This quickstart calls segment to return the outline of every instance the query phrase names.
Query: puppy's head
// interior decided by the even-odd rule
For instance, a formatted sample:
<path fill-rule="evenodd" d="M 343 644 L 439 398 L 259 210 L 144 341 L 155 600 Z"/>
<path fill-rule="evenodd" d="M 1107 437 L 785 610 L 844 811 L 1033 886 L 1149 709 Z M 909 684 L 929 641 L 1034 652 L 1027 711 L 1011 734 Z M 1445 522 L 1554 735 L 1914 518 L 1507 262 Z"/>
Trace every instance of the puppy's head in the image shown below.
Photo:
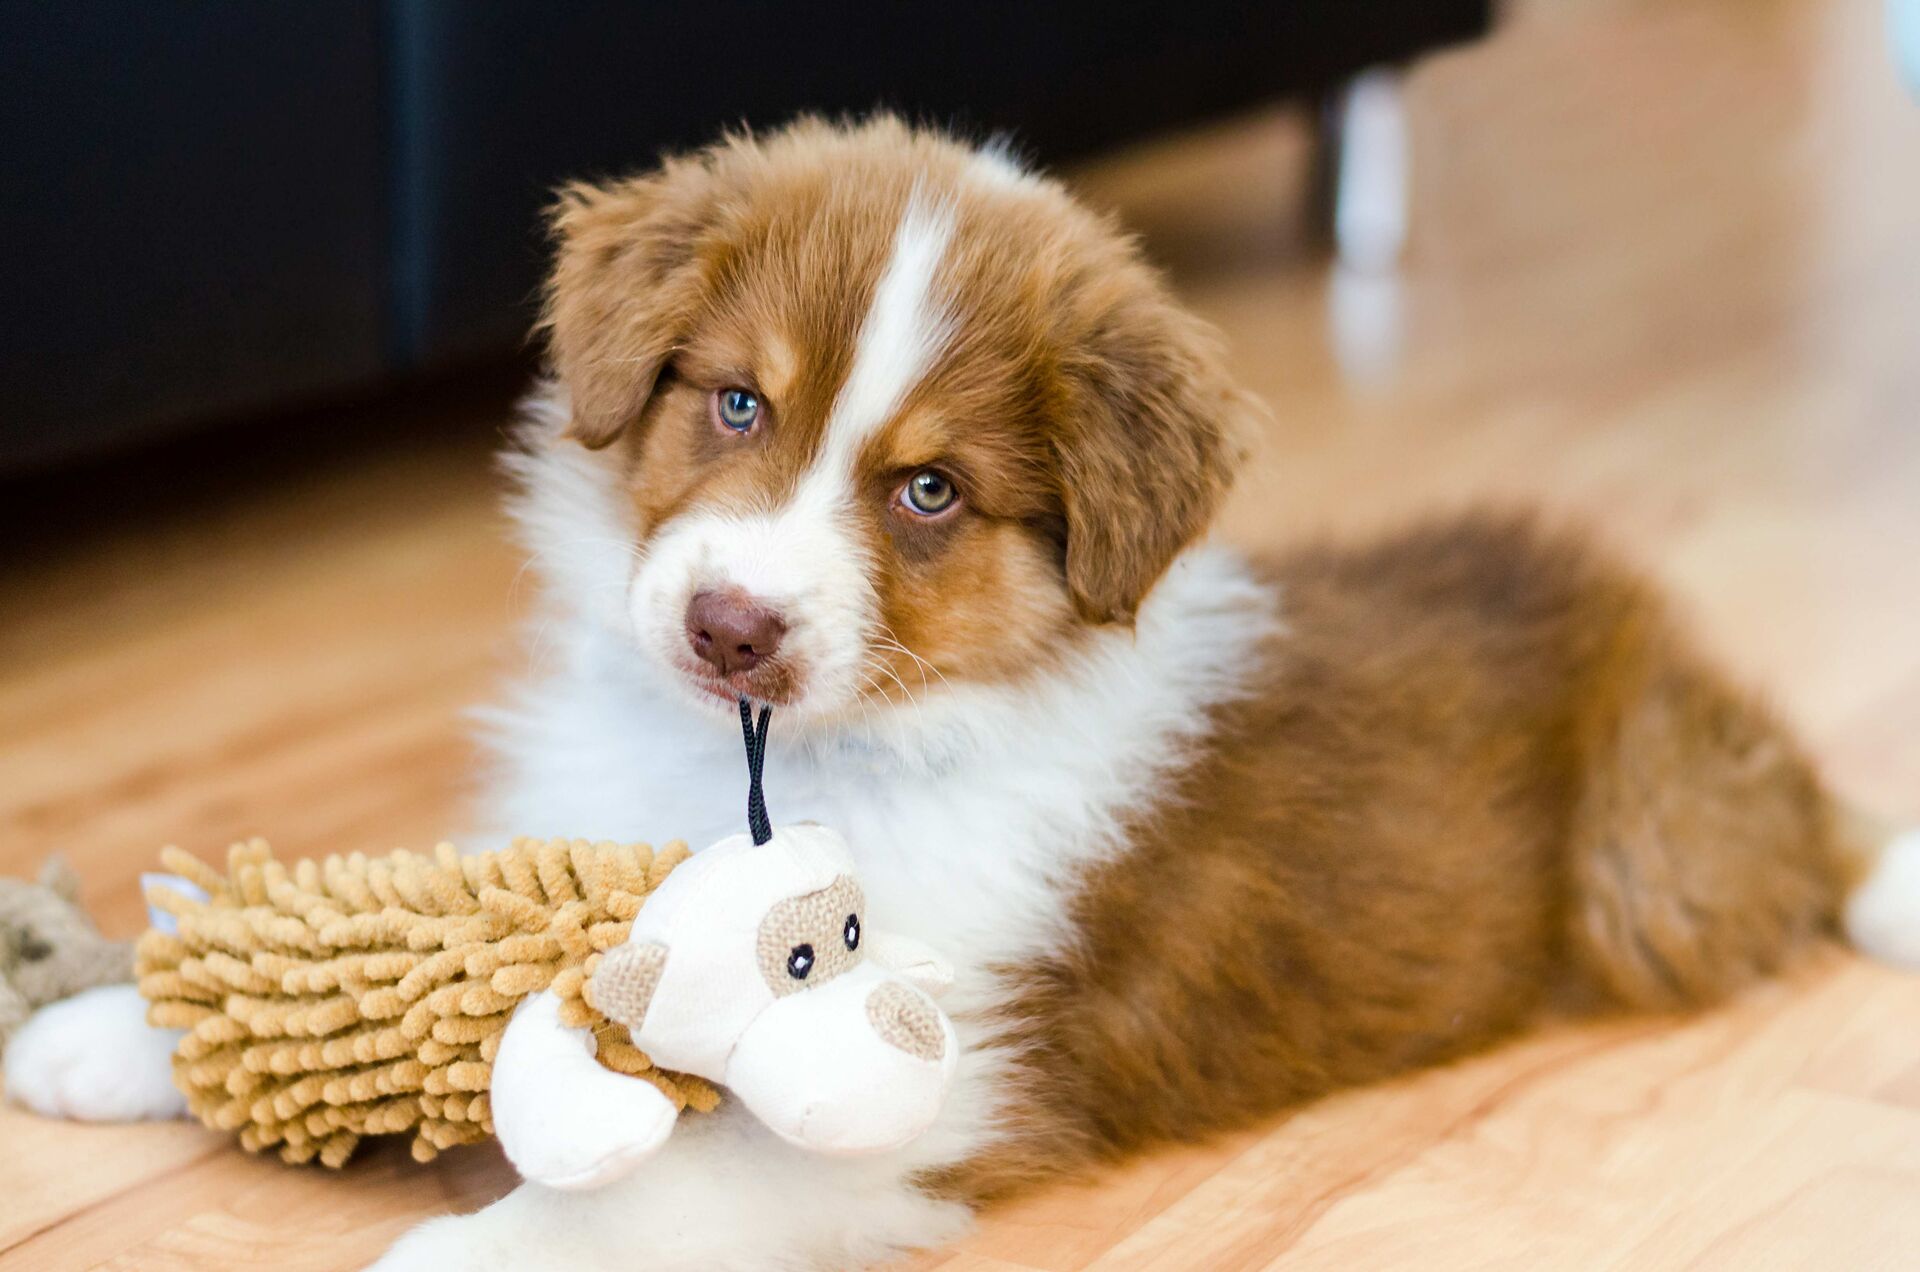
<path fill-rule="evenodd" d="M 627 603 L 642 650 L 696 698 L 725 711 L 743 694 L 822 720 L 969 681 L 1007 680 L 1063 654 L 1089 629 L 1127 622 L 1178 551 L 1202 531 L 1230 480 L 1244 400 L 1223 374 L 1209 332 L 1180 309 L 1114 226 L 1008 160 L 884 118 L 850 129 L 808 120 L 767 138 L 733 138 L 638 179 L 566 190 L 553 217 L 558 250 L 544 312 L 553 368 L 569 394 L 569 437 L 613 467 L 638 540 Z"/>

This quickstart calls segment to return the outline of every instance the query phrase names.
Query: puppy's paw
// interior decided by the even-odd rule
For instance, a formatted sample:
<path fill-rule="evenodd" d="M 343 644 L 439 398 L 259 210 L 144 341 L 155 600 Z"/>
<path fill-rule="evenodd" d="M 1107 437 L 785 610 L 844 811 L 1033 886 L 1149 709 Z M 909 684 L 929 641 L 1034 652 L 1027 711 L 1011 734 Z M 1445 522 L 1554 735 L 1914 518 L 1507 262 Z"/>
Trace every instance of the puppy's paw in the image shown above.
<path fill-rule="evenodd" d="M 492 1241 L 481 1216 L 449 1217 L 432 1220 L 413 1229 L 401 1238 L 379 1259 L 368 1267 L 367 1272 L 489 1272 L 514 1268 L 532 1269 L 554 1266 L 540 1261 L 517 1261 L 510 1251 L 500 1248 Z"/>
<path fill-rule="evenodd" d="M 1884 847 L 1870 875 L 1847 901 L 1844 917 L 1847 933 L 1854 946 L 1866 955 L 1896 967 L 1920 971 L 1920 827 L 1900 834 Z"/>
<path fill-rule="evenodd" d="M 96 988 L 40 1009 L 23 1025 L 7 1047 L 4 1060 L 5 1098 L 44 1116 L 96 1122 L 126 1122 L 177 1118 L 186 1112 L 185 1098 L 173 1084 L 172 1054 L 182 1034 L 149 1026 L 146 1020 L 146 1004 L 132 984 Z"/>

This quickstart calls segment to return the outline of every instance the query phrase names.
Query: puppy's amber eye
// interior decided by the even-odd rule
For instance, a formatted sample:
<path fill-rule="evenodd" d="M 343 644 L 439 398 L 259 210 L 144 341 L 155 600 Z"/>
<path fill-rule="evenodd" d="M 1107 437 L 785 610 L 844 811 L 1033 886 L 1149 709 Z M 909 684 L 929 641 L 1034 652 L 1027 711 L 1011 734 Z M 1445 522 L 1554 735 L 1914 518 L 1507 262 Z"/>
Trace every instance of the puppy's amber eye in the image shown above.
<path fill-rule="evenodd" d="M 719 424 L 732 432 L 743 434 L 751 432 L 759 420 L 761 405 L 759 398 L 750 390 L 736 387 L 719 390 L 714 397 L 714 413 Z"/>
<path fill-rule="evenodd" d="M 910 511 L 924 517 L 938 516 L 954 506 L 958 498 L 957 489 L 949 479 L 937 471 L 929 469 L 917 472 L 908 480 L 900 495 L 901 502 Z"/>

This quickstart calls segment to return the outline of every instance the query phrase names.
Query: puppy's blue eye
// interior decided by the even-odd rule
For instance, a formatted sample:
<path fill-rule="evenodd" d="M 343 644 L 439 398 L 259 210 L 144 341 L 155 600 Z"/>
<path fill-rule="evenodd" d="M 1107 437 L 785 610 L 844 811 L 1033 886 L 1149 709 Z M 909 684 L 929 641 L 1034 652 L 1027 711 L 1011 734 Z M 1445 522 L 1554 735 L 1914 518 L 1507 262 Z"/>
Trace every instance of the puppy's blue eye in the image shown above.
<path fill-rule="evenodd" d="M 926 517 L 936 516 L 953 506 L 959 495 L 953 483 L 942 474 L 934 470 L 921 470 L 910 478 L 900 495 L 901 502 L 914 513 Z"/>
<path fill-rule="evenodd" d="M 739 388 L 723 389 L 716 395 L 717 411 L 720 422 L 730 430 L 741 433 L 750 432 L 757 421 L 760 411 L 760 402 L 757 396 L 749 390 Z"/>

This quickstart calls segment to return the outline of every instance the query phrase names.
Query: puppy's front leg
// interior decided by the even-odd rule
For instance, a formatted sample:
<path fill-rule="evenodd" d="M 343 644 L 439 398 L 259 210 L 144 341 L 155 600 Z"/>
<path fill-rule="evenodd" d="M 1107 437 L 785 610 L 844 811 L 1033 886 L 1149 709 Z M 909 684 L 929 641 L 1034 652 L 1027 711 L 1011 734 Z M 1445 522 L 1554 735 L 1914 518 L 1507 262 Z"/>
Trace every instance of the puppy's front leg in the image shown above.
<path fill-rule="evenodd" d="M 475 1215 L 435 1220 L 408 1234 L 374 1267 L 382 1272 L 544 1269 L 668 1272 L 850 1272 L 904 1251 L 948 1241 L 966 1229 L 971 1213 L 961 1204 L 931 1199 L 911 1185 L 911 1177 L 925 1163 L 902 1154 L 865 1158 L 829 1158 L 787 1146 L 731 1101 L 715 1114 L 687 1117 L 664 1148 L 624 1179 L 592 1192 L 560 1192 L 528 1184 Z"/>

